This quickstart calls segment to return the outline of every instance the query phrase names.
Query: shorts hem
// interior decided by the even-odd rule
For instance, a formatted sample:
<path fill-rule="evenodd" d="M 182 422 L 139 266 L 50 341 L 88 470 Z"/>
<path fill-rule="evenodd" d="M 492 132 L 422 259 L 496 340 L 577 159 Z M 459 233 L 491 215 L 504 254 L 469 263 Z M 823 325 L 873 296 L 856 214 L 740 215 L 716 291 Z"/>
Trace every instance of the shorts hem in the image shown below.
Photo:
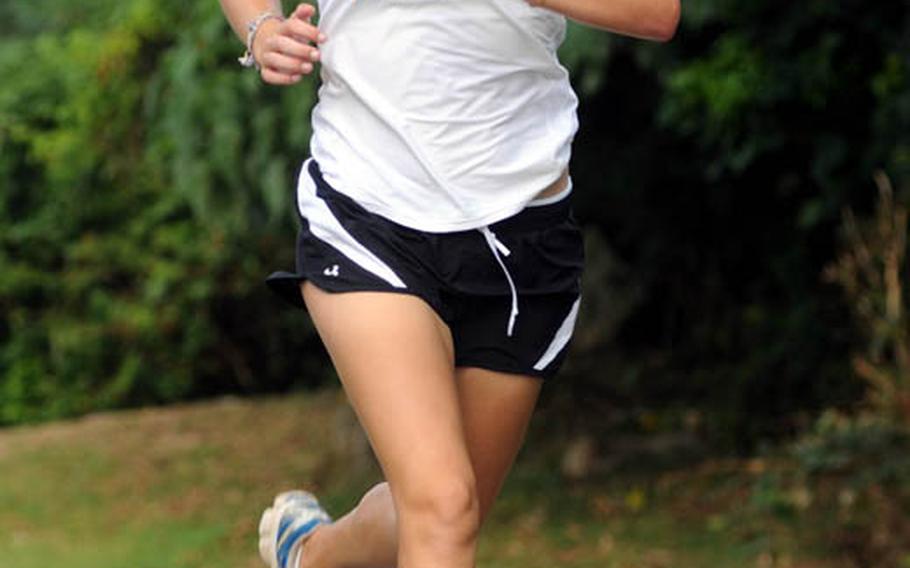
<path fill-rule="evenodd" d="M 446 325 L 450 325 L 450 319 L 445 316 L 440 307 L 436 305 L 423 294 L 416 290 L 401 288 L 392 289 L 368 284 L 358 285 L 338 285 L 337 281 L 332 281 L 333 285 L 329 285 L 326 281 L 315 279 L 306 274 L 283 272 L 276 272 L 266 278 L 266 282 L 271 290 L 286 302 L 296 307 L 306 310 L 306 305 L 299 290 L 300 284 L 304 281 L 309 281 L 323 291 L 334 294 L 350 292 L 372 292 L 395 293 L 417 297 L 423 301 Z"/>
<path fill-rule="evenodd" d="M 488 362 L 470 358 L 456 358 L 455 365 L 456 368 L 469 367 L 478 368 L 491 371 L 528 376 L 540 380 L 547 381 L 553 378 L 558 372 L 558 368 L 550 370 L 546 369 L 542 370 L 537 370 L 533 368 L 519 368 L 512 366 Z"/>

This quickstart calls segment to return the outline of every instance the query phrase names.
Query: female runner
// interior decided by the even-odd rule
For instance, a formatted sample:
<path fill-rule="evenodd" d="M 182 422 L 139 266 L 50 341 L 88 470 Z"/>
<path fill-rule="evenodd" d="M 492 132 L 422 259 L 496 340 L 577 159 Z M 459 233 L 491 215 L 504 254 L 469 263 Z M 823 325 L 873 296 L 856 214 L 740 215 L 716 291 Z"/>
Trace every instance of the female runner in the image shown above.
<path fill-rule="evenodd" d="M 274 272 L 266 281 L 286 301 L 308 310 L 337 370 L 346 393 L 381 465 L 386 481 L 369 489 L 354 509 L 333 523 L 312 495 L 300 490 L 279 495 L 260 521 L 260 554 L 272 568 L 336 567 L 473 568 L 478 531 L 517 454 L 543 381 L 553 376 L 563 360 L 578 310 L 583 253 L 581 236 L 570 209 L 569 155 L 576 128 L 576 98 L 555 52 L 565 36 L 565 17 L 621 34 L 662 41 L 674 35 L 680 12 L 679 0 L 319 0 L 319 27 L 310 22 L 317 9 L 302 3 L 284 18 L 280 0 L 220 0 L 224 13 L 249 50 L 240 63 L 256 67 L 265 83 L 295 85 L 321 61 L 319 100 L 312 117 L 311 156 L 300 169 L 296 198 L 300 224 L 296 272 Z"/>

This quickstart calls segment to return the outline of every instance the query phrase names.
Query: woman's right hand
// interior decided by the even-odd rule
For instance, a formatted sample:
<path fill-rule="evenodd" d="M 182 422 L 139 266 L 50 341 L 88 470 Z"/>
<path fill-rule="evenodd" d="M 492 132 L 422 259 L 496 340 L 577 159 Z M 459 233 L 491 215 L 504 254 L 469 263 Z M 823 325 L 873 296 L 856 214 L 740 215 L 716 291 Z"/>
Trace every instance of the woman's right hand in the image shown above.
<path fill-rule="evenodd" d="M 311 73 L 314 69 L 314 64 L 321 58 L 318 46 L 327 39 L 310 21 L 316 10 L 311 4 L 299 4 L 285 20 L 269 19 L 262 23 L 256 35 L 252 48 L 254 57 L 260 67 L 260 74 L 264 82 L 276 85 L 288 85 L 297 83 L 303 76 Z"/>

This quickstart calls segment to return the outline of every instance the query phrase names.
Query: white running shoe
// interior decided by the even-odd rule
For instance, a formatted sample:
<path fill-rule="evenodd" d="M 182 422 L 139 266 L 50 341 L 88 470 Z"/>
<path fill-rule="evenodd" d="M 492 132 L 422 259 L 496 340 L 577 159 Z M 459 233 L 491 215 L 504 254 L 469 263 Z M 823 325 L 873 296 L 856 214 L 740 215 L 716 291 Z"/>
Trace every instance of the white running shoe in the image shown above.
<path fill-rule="evenodd" d="M 312 494 L 305 491 L 297 490 L 279 494 L 275 499 L 273 506 L 266 509 L 262 515 L 259 527 L 259 550 L 261 558 L 272 568 L 297 568 L 297 564 L 301 545 L 319 525 L 331 523 L 331 519 Z"/>

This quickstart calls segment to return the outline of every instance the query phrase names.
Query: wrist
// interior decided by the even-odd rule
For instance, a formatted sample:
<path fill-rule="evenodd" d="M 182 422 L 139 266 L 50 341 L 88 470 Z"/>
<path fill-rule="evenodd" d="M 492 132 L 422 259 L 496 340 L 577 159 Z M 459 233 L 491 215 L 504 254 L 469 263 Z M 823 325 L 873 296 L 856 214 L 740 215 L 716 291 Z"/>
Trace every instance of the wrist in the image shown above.
<path fill-rule="evenodd" d="M 284 16 L 270 11 L 266 11 L 247 24 L 247 30 L 246 51 L 243 56 L 238 59 L 239 63 L 245 67 L 254 67 L 258 70 L 260 69 L 259 60 L 254 53 L 254 44 L 263 25 L 271 21 L 284 21 Z"/>

